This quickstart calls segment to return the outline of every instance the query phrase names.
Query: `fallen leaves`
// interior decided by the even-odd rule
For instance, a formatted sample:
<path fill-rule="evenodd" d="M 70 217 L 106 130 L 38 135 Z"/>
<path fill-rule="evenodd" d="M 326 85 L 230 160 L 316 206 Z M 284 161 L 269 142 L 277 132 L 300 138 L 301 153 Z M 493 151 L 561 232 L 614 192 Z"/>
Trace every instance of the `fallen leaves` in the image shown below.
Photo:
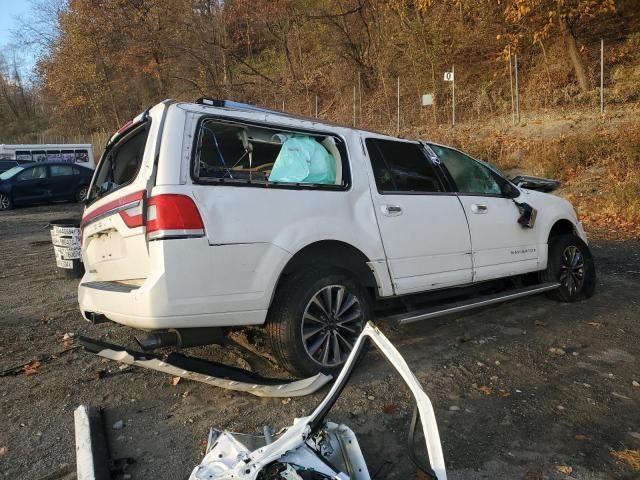
<path fill-rule="evenodd" d="M 567 476 L 571 475 L 573 473 L 573 469 L 571 466 L 563 465 L 557 465 L 556 468 L 557 471 Z"/>
<path fill-rule="evenodd" d="M 8 452 L 8 448 L 5 446 L 1 447 L 0 448 L 0 457 L 6 456 Z"/>
<path fill-rule="evenodd" d="M 590 322 L 586 322 L 586 324 L 592 326 L 596 328 L 599 328 L 603 326 L 603 323 L 599 322 L 592 321 Z"/>
<path fill-rule="evenodd" d="M 560 348 L 553 347 L 549 349 L 549 352 L 555 355 L 561 356 L 566 354 L 566 352 L 564 349 Z"/>
<path fill-rule="evenodd" d="M 181 381 L 181 377 L 175 376 L 171 378 L 170 383 L 172 386 L 176 386 Z"/>
<path fill-rule="evenodd" d="M 391 403 L 389 404 L 385 404 L 382 409 L 383 413 L 390 415 L 395 414 L 397 411 L 398 409 L 396 404 Z"/>
<path fill-rule="evenodd" d="M 625 449 L 621 451 L 612 451 L 611 455 L 618 460 L 625 463 L 629 466 L 635 471 L 640 471 L 640 450 Z"/>
<path fill-rule="evenodd" d="M 592 440 L 592 436 L 591 435 L 581 434 L 576 434 L 575 436 L 574 434 L 574 439 L 578 441 L 588 441 Z"/>
<path fill-rule="evenodd" d="M 66 347 L 69 347 L 73 345 L 74 341 L 75 334 L 71 332 L 67 333 L 65 333 L 62 338 L 63 345 Z"/>
<path fill-rule="evenodd" d="M 483 386 L 478 389 L 481 391 L 486 395 L 491 395 L 493 392 L 493 388 L 488 386 Z"/>
<path fill-rule="evenodd" d="M 23 366 L 23 370 L 25 375 L 27 376 L 31 376 L 40 373 L 42 365 L 40 361 L 33 360 Z"/>

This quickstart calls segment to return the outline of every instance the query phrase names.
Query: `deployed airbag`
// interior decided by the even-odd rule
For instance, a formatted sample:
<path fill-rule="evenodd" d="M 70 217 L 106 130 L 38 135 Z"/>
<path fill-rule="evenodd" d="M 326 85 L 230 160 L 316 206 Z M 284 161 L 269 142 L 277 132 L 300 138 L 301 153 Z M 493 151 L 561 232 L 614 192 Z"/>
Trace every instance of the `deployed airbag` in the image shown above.
<path fill-rule="evenodd" d="M 286 137 L 268 179 L 271 182 L 330 184 L 335 184 L 336 176 L 336 161 L 331 153 L 313 137 L 304 135 L 295 135 Z"/>

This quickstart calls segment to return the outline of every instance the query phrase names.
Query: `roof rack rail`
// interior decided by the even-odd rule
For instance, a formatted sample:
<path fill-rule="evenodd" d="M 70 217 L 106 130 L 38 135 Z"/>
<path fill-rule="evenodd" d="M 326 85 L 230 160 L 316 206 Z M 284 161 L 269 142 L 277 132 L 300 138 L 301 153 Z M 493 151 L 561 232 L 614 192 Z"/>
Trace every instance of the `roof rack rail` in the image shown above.
<path fill-rule="evenodd" d="M 232 101 L 228 100 L 223 100 L 206 97 L 202 97 L 197 99 L 195 103 L 197 104 L 216 107 L 233 109 L 254 111 L 268 113 L 273 113 L 281 115 L 288 115 L 287 113 L 278 111 L 245 103 Z"/>

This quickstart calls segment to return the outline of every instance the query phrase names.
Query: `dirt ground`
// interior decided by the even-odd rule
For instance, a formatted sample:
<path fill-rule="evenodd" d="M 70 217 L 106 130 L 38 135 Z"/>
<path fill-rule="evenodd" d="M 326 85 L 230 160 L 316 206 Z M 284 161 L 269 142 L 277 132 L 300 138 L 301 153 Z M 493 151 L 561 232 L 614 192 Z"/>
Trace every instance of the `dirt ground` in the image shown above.
<path fill-rule="evenodd" d="M 559 304 L 541 295 L 475 312 L 397 328 L 379 325 L 401 352 L 434 403 L 450 479 L 640 479 L 640 472 L 614 456 L 615 452 L 640 449 L 640 388 L 632 385 L 640 379 L 640 242 L 593 241 L 592 245 L 598 269 L 598 291 L 592 299 L 578 304 Z M 91 325 L 83 321 L 77 309 L 76 292 L 78 280 L 59 278 L 47 228 L 48 221 L 81 214 L 78 205 L 28 207 L 0 214 L 0 372 L 35 359 L 41 361 L 34 374 L 0 375 L 0 476 L 11 479 L 75 478 L 73 411 L 80 403 L 104 407 L 112 457 L 133 457 L 136 462 L 127 472 L 135 479 L 185 479 L 202 457 L 211 425 L 243 432 L 257 432 L 264 424 L 279 428 L 310 412 L 328 390 L 301 399 L 263 399 L 184 380 L 172 387 L 169 376 L 133 367 L 124 368 L 76 348 L 62 337 L 69 332 L 132 346 L 132 330 L 112 324 Z M 379 353 L 372 351 L 365 359 L 329 416 L 332 420 L 346 423 L 357 433 L 373 478 L 421 478 L 406 456 L 406 436 L 412 408 L 409 394 Z M 243 352 L 236 348 L 211 347 L 192 349 L 188 353 L 243 365 Z M 261 349 L 261 335 L 250 335 Z M 121 419 L 125 426 L 119 430 L 111 427 Z"/>

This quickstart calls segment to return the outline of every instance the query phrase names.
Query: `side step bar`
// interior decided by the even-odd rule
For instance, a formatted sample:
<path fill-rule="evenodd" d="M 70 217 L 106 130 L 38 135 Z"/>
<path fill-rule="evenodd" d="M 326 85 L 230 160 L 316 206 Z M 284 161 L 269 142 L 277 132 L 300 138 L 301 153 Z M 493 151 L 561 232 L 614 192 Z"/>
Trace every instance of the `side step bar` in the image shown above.
<path fill-rule="evenodd" d="M 394 315 L 386 318 L 385 320 L 401 325 L 473 309 L 520 298 L 556 289 L 560 286 L 560 283 L 550 282 L 527 287 L 514 289 L 498 293 L 437 306 Z"/>

